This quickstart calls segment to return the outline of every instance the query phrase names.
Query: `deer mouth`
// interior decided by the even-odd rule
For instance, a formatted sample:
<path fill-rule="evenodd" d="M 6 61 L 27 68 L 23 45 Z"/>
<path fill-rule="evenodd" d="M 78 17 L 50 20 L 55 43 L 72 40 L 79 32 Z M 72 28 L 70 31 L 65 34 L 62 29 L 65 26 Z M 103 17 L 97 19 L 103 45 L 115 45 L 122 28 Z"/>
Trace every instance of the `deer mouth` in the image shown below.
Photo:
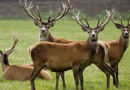
<path fill-rule="evenodd" d="M 125 35 L 124 38 L 127 39 L 129 38 L 129 35 Z"/>
<path fill-rule="evenodd" d="M 96 38 L 93 38 L 90 40 L 94 42 L 97 41 L 97 38 L 95 37 Z"/>

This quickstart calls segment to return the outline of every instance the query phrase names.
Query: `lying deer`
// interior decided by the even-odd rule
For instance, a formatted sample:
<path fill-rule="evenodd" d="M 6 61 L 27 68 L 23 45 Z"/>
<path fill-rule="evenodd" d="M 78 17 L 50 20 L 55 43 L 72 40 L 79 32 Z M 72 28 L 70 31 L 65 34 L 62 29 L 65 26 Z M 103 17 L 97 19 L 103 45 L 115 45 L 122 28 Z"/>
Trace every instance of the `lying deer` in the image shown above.
<path fill-rule="evenodd" d="M 25 2 L 24 0 L 24 4 L 22 6 L 24 10 L 28 15 L 29 16 L 34 20 L 34 24 L 40 28 L 40 41 L 46 41 L 50 42 L 63 43 L 68 44 L 66 43 L 71 43 L 74 41 L 65 40 L 67 39 L 55 38 L 53 37 L 50 32 L 50 28 L 53 27 L 56 21 L 62 19 L 70 10 L 72 6 L 71 7 L 70 0 L 68 0 L 68 4 L 62 4 L 63 8 L 63 9 L 62 13 L 60 12 L 60 8 L 58 14 L 53 18 L 51 18 L 51 12 L 50 15 L 48 18 L 48 21 L 47 22 L 43 21 L 40 15 L 39 9 L 38 5 L 37 8 L 38 16 L 36 16 L 31 9 L 33 8 L 32 1 L 29 5 L 28 7 L 26 0 Z M 61 75 L 63 83 L 63 88 L 64 88 L 66 87 L 65 82 L 64 76 L 64 72 L 56 72 L 56 90 L 58 90 L 58 84 L 59 78 Z M 60 13 L 62 14 L 60 15 Z"/>
<path fill-rule="evenodd" d="M 88 24 L 86 25 L 79 21 L 78 14 L 77 17 L 74 13 L 74 17 L 77 23 L 81 26 L 84 31 L 88 32 L 89 36 L 88 40 L 86 41 L 72 43 L 66 44 L 54 43 L 43 41 L 36 44 L 30 47 L 29 50 L 30 55 L 33 61 L 34 66 L 34 70 L 31 76 L 30 82 L 31 86 L 31 90 L 35 90 L 35 86 L 34 84 L 35 78 L 44 66 L 45 67 L 52 71 L 57 72 L 61 72 L 72 69 L 73 71 L 76 86 L 76 90 L 78 90 L 78 76 L 79 76 L 81 87 L 82 90 L 83 90 L 83 70 L 84 70 L 86 66 L 90 65 L 92 62 L 96 64 L 101 70 L 107 74 L 111 74 L 116 83 L 117 81 L 114 74 L 114 73 L 110 67 L 105 63 L 104 64 L 105 49 L 102 43 L 98 45 L 97 41 L 98 39 L 98 34 L 99 32 L 104 30 L 106 24 L 109 22 L 110 18 L 110 13 L 108 12 L 107 11 L 108 15 L 107 20 L 103 23 L 99 25 L 99 23 L 96 28 L 90 28 Z M 97 48 L 92 48 L 95 47 Z M 118 87 L 117 83 L 116 84 Z"/>
<path fill-rule="evenodd" d="M 33 70 L 33 67 L 32 66 L 24 65 L 20 66 L 16 65 L 10 65 L 8 59 L 9 56 L 13 51 L 18 41 L 17 37 L 13 36 L 14 42 L 14 43 L 10 49 L 4 52 L 4 54 L 0 49 L 0 59 L 2 66 L 2 75 L 3 73 L 2 77 L 5 79 L 10 80 L 16 80 L 25 81 L 30 79 L 30 76 Z M 47 71 L 43 70 L 39 73 L 38 77 L 42 79 L 49 80 L 51 79 L 51 77 L 49 73 Z"/>
<path fill-rule="evenodd" d="M 118 72 L 118 64 L 123 56 L 125 52 L 128 47 L 129 41 L 129 36 L 130 28 L 129 19 L 128 21 L 128 25 L 126 26 L 123 25 L 122 20 L 121 18 L 121 24 L 117 23 L 114 19 L 114 15 L 115 11 L 113 10 L 112 9 L 111 18 L 112 22 L 115 24 L 116 28 L 121 30 L 121 34 L 118 40 L 115 40 L 107 42 L 106 43 L 108 46 L 108 63 L 110 63 L 110 65 L 114 70 L 116 74 L 116 77 L 119 85 Z M 108 81 L 110 81 L 110 75 L 108 75 L 107 78 Z M 112 83 L 115 85 L 115 82 Z M 109 85 L 109 82 L 108 83 Z"/>

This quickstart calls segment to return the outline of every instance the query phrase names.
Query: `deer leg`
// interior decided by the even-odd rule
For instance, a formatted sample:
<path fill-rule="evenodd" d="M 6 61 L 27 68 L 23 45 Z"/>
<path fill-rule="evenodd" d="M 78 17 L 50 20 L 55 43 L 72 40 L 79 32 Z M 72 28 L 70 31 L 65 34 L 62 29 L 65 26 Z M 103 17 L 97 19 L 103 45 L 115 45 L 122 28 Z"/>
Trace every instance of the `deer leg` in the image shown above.
<path fill-rule="evenodd" d="M 78 86 L 79 80 L 78 82 L 79 78 L 78 80 L 78 73 L 79 75 L 78 69 L 74 68 L 73 71 L 74 78 L 75 80 L 76 90 L 78 90 Z"/>
<path fill-rule="evenodd" d="M 118 73 L 118 64 L 116 64 L 112 66 L 116 74 L 116 78 L 119 85 Z M 113 81 L 113 85 L 116 85 L 114 79 Z"/>
<path fill-rule="evenodd" d="M 56 72 L 56 85 L 55 90 L 58 90 L 58 86 L 60 74 L 60 72 Z"/>
<path fill-rule="evenodd" d="M 117 88 L 119 87 L 118 84 L 116 76 L 115 78 L 115 73 L 113 69 L 106 64 L 104 64 L 104 65 L 109 72 L 112 76 L 114 81 Z"/>
<path fill-rule="evenodd" d="M 30 78 L 31 90 L 35 90 L 35 83 L 34 82 L 36 77 L 40 72 L 42 68 L 42 66 L 34 66 L 34 71 L 32 73 Z"/>
<path fill-rule="evenodd" d="M 81 88 L 81 90 L 84 90 L 83 83 L 83 73 L 84 69 L 80 69 L 82 70 L 79 70 L 79 76 Z"/>
<path fill-rule="evenodd" d="M 118 72 L 118 63 L 116 66 L 116 76 L 118 84 L 119 84 Z"/>
<path fill-rule="evenodd" d="M 103 65 L 102 63 L 102 65 L 98 64 L 96 64 L 100 70 L 104 72 L 107 78 L 107 88 L 109 88 L 110 82 L 110 74 L 106 71 L 108 71 Z"/>
<path fill-rule="evenodd" d="M 64 72 L 59 72 L 61 73 L 61 77 L 63 82 L 63 87 L 65 90 L 66 86 L 65 83 Z"/>

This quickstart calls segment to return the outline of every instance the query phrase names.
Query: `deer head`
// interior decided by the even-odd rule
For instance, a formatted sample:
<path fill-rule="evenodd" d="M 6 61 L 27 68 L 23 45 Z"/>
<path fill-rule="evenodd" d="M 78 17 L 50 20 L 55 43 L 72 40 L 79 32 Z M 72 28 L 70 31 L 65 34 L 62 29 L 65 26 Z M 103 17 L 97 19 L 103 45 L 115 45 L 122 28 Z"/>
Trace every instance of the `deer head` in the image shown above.
<path fill-rule="evenodd" d="M 75 20 L 81 27 L 83 31 L 88 32 L 89 36 L 89 39 L 92 41 L 97 41 L 98 39 L 98 33 L 101 31 L 103 31 L 106 25 L 110 20 L 110 12 L 106 10 L 107 16 L 107 20 L 106 18 L 105 22 L 101 22 L 100 24 L 100 17 L 99 19 L 96 27 L 94 28 L 90 27 L 90 26 L 85 16 L 85 20 L 86 24 L 84 24 L 84 23 L 80 21 L 79 17 L 79 13 L 81 12 L 78 12 L 77 16 L 74 12 L 74 9 L 73 12 L 73 16 L 75 17 L 73 17 Z"/>
<path fill-rule="evenodd" d="M 40 29 L 40 33 L 47 35 L 45 34 L 49 33 L 49 28 L 54 26 L 54 25 L 56 21 L 57 20 L 58 20 L 64 17 L 69 11 L 71 7 L 70 0 L 68 0 L 68 4 L 62 4 L 63 8 L 62 14 L 60 9 L 59 8 L 58 14 L 53 18 L 51 18 L 51 11 L 49 17 L 48 16 L 48 21 L 47 22 L 43 21 L 40 15 L 39 7 L 37 4 L 37 17 L 36 14 L 34 14 L 33 10 L 32 12 L 33 5 L 32 4 L 32 0 L 28 6 L 26 0 L 24 0 L 24 4 L 23 5 L 21 4 L 25 12 L 34 20 L 34 23 L 37 27 L 38 25 Z"/>
<path fill-rule="evenodd" d="M 0 62 L 2 62 L 7 65 L 9 65 L 8 58 L 8 57 L 13 51 L 18 41 L 17 37 L 13 35 L 14 43 L 10 49 L 4 52 L 4 54 L 0 49 Z"/>
<path fill-rule="evenodd" d="M 114 19 L 115 10 L 112 10 L 111 17 L 112 22 L 114 23 L 117 29 L 120 29 L 124 38 L 128 39 L 129 37 L 130 27 L 129 20 L 128 18 L 128 22 L 127 26 L 124 26 L 122 20 L 122 18 L 120 18 L 121 24 L 117 23 Z"/>

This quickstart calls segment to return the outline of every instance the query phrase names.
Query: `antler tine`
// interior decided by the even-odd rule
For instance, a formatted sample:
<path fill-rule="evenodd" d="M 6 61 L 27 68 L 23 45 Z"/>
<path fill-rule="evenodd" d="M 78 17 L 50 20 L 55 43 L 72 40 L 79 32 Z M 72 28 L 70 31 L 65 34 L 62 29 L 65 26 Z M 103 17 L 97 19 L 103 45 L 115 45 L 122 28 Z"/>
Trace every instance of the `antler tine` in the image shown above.
<path fill-rule="evenodd" d="M 90 26 L 87 20 L 86 15 L 84 15 L 85 21 L 87 25 L 88 28 Z"/>
<path fill-rule="evenodd" d="M 27 4 L 27 0 L 24 0 L 24 4 L 22 5 L 21 5 L 24 10 L 32 19 L 37 20 L 42 22 L 41 15 L 40 17 L 39 7 L 37 5 L 37 11 L 38 9 L 37 13 L 38 11 L 38 17 L 35 15 L 33 11 L 31 11 L 32 7 L 33 9 L 32 0 L 28 6 Z"/>
<path fill-rule="evenodd" d="M 37 8 L 38 16 L 41 22 L 42 22 L 42 19 L 40 13 L 39 6 L 37 4 Z"/>
<path fill-rule="evenodd" d="M 128 26 L 129 24 L 129 17 L 128 19 Z"/>
<path fill-rule="evenodd" d="M 12 46 L 9 50 L 5 51 L 5 54 L 9 55 L 10 54 L 11 54 L 15 47 L 18 41 L 18 38 L 16 36 L 12 35 L 14 42 Z"/>
<path fill-rule="evenodd" d="M 50 22 L 52 22 L 58 20 L 62 18 L 68 13 L 72 6 L 71 7 L 70 0 L 68 0 L 68 7 L 67 5 L 62 3 L 63 11 L 61 15 L 60 16 L 60 12 L 58 12 L 57 16 L 50 20 Z"/>
<path fill-rule="evenodd" d="M 104 21 L 103 19 L 99 26 L 100 27 L 104 22 Z M 104 18 L 105 20 L 105 15 Z"/>
<path fill-rule="evenodd" d="M 113 8 L 111 14 L 111 19 L 114 24 L 118 24 L 117 23 L 114 19 L 115 11 Z"/>
<path fill-rule="evenodd" d="M 121 26 L 122 25 L 123 25 L 122 19 L 120 15 Z"/>
<path fill-rule="evenodd" d="M 32 5 L 32 0 L 29 5 L 28 7 L 27 4 L 26 0 L 24 0 L 24 5 L 22 5 L 22 6 L 24 10 L 31 18 L 36 19 L 31 13 L 30 10 L 33 6 Z M 31 6 L 31 7 L 30 8 L 30 6 Z"/>
<path fill-rule="evenodd" d="M 98 20 L 97 27 L 99 27 L 100 20 L 100 16 L 99 15 Z"/>
<path fill-rule="evenodd" d="M 100 24 L 100 27 L 105 26 L 110 20 L 110 15 L 111 17 L 110 11 L 107 11 L 106 9 L 107 17 L 106 21 L 102 24 Z"/>
<path fill-rule="evenodd" d="M 87 26 L 81 22 L 79 18 L 79 16 L 80 10 L 77 14 L 77 16 L 74 12 L 74 8 L 72 12 L 73 12 L 73 17 L 75 20 L 80 26 L 85 28 Z"/>
<path fill-rule="evenodd" d="M 48 18 L 48 22 L 50 22 L 52 10 L 51 9 L 50 14 Z"/>

